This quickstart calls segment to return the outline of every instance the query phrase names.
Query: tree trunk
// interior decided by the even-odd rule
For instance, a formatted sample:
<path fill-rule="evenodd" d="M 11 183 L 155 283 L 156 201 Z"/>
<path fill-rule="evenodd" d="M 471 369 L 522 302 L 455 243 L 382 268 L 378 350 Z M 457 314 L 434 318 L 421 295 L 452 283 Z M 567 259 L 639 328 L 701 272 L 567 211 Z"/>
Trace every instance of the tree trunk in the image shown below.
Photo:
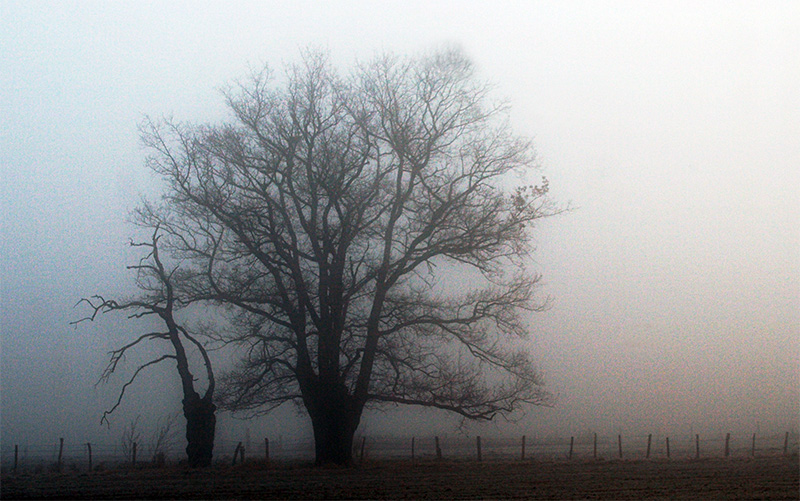
<path fill-rule="evenodd" d="M 216 406 L 209 400 L 200 398 L 195 394 L 183 399 L 183 408 L 186 419 L 186 436 L 188 444 L 186 449 L 189 467 L 207 467 L 211 465 L 214 443 L 216 419 L 215 414 Z"/>
<path fill-rule="evenodd" d="M 342 465 L 351 465 L 353 461 L 352 453 L 355 431 L 355 426 L 348 425 L 346 417 L 333 415 L 329 412 L 312 418 L 314 432 L 316 461 L 317 465 L 331 464 Z"/>
<path fill-rule="evenodd" d="M 339 465 L 350 465 L 354 462 L 352 456 L 354 436 L 359 423 L 361 414 L 359 406 L 355 405 L 354 400 L 342 387 L 340 391 L 334 391 L 330 393 L 320 392 L 315 402 L 306 404 L 314 432 L 316 465 L 332 464 Z"/>

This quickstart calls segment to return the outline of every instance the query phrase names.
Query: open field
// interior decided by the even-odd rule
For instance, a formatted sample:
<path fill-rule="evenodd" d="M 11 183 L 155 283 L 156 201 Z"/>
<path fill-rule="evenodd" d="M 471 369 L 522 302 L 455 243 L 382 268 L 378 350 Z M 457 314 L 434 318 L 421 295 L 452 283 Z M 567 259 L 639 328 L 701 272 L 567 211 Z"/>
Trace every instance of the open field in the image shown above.
<path fill-rule="evenodd" d="M 665 461 L 507 461 L 478 463 L 465 461 L 378 461 L 352 468 L 314 468 L 306 465 L 277 463 L 269 466 L 253 462 L 233 467 L 220 466 L 207 470 L 192 470 L 179 467 L 131 469 L 124 468 L 78 473 L 3 474 L 0 495 L 3 499 L 230 499 L 476 499 L 531 498 L 546 499 L 800 499 L 800 471 L 797 455 L 790 458 L 778 457 Z"/>

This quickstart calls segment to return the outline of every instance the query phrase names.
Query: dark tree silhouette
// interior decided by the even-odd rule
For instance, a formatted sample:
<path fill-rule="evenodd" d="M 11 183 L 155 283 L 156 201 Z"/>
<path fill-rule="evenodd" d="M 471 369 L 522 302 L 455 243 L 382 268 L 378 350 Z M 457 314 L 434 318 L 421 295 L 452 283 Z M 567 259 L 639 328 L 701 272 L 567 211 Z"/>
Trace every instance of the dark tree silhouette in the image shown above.
<path fill-rule="evenodd" d="M 103 414 L 101 421 L 108 423 L 108 416 L 118 408 L 122 401 L 127 388 L 145 368 L 169 360 L 175 360 L 183 391 L 183 410 L 186 421 L 187 455 L 189 465 L 193 467 L 210 466 L 212 458 L 216 421 L 216 407 L 213 401 L 215 379 L 210 359 L 202 343 L 175 319 L 175 311 L 189 304 L 177 295 L 173 282 L 180 280 L 180 273 L 177 267 L 167 271 L 159 255 L 159 228 L 156 227 L 150 242 L 130 244 L 150 249 L 147 255 L 140 260 L 139 264 L 127 267 L 137 272 L 137 284 L 143 294 L 135 299 L 120 301 L 106 299 L 99 295 L 82 299 L 78 304 L 87 303 L 93 311 L 91 315 L 71 323 L 76 325 L 85 320 L 93 321 L 99 313 L 118 311 L 131 312 L 128 318 L 140 318 L 156 314 L 164 323 L 167 331 L 142 334 L 137 339 L 110 353 L 110 360 L 101 377 L 99 382 L 107 382 L 129 350 L 147 340 L 159 339 L 168 340 L 173 350 L 138 367 L 129 380 L 123 385 L 115 405 Z M 201 354 L 207 378 L 207 387 L 203 397 L 196 391 L 185 344 L 186 340 Z"/>
<path fill-rule="evenodd" d="M 382 57 L 344 77 L 335 72 L 324 54 L 307 52 L 299 65 L 290 66 L 282 83 L 276 84 L 266 69 L 224 92 L 233 118 L 228 124 L 199 126 L 147 119 L 142 126 L 143 141 L 152 151 L 150 166 L 168 182 L 161 204 L 144 204 L 137 212 L 138 222 L 162 228 L 171 251 L 191 267 L 177 285 L 190 300 L 219 305 L 230 315 L 232 330 L 229 340 L 240 345 L 243 356 L 238 366 L 222 379 L 219 403 L 229 409 L 264 413 L 289 400 L 303 405 L 311 418 L 315 437 L 317 463 L 351 463 L 353 438 L 366 405 L 409 404 L 448 410 L 470 419 L 486 420 L 511 413 L 524 404 L 548 404 L 551 399 L 520 340 L 527 333 L 523 313 L 544 308 L 532 300 L 539 277 L 525 271 L 525 258 L 531 251 L 529 228 L 539 219 L 558 212 L 547 199 L 548 184 L 507 189 L 510 173 L 535 167 L 531 143 L 510 133 L 504 106 L 487 104 L 488 86 L 475 80 L 471 64 L 459 52 L 449 51 L 418 58 Z"/>

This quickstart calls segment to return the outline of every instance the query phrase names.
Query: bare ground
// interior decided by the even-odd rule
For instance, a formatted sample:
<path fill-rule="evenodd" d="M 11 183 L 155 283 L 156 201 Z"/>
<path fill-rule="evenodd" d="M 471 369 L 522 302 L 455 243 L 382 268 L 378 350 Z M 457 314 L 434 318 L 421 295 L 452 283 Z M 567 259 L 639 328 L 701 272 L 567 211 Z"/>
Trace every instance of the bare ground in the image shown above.
<path fill-rule="evenodd" d="M 800 499 L 800 469 L 797 456 L 738 459 L 710 459 L 674 461 L 490 462 L 380 461 L 353 468 L 316 468 L 306 465 L 248 463 L 244 465 L 198 470 L 178 467 L 135 469 L 117 469 L 87 473 L 3 474 L 0 492 L 2 499 L 412 499 L 769 499 Z"/>

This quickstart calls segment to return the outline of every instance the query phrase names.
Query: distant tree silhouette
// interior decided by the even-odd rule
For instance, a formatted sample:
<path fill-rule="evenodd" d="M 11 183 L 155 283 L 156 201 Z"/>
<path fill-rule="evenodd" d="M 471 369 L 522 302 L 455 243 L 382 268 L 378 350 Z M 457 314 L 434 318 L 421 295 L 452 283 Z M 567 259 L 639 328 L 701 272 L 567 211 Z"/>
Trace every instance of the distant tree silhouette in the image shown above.
<path fill-rule="evenodd" d="M 290 400 L 304 406 L 313 424 L 317 463 L 351 463 L 354 435 L 366 406 L 407 404 L 448 410 L 469 419 L 486 420 L 511 413 L 524 404 L 550 404 L 527 350 L 517 342 L 527 333 L 523 313 L 545 308 L 532 297 L 539 277 L 526 271 L 525 257 L 532 251 L 530 229 L 537 220 L 559 212 L 548 199 L 548 183 L 508 188 L 510 173 L 535 167 L 531 143 L 510 133 L 505 106 L 487 103 L 488 86 L 476 80 L 471 63 L 457 51 L 445 51 L 418 58 L 381 57 L 345 76 L 335 73 L 326 55 L 308 51 L 277 85 L 266 68 L 224 92 L 234 119 L 218 126 L 147 120 L 141 125 L 143 143 L 152 150 L 148 165 L 168 183 L 160 204 L 146 203 L 135 212 L 138 223 L 160 229 L 166 248 L 186 266 L 179 277 L 154 271 L 171 292 L 173 284 L 187 302 L 203 302 L 229 316 L 231 329 L 225 340 L 240 348 L 240 363 L 222 379 L 218 403 L 229 409 L 265 413 Z M 154 311 L 155 301 L 124 305 Z M 103 302 L 101 308 L 121 309 L 120 305 Z M 194 340 L 176 326 L 175 335 Z M 454 287 L 456 276 L 469 277 Z"/>

